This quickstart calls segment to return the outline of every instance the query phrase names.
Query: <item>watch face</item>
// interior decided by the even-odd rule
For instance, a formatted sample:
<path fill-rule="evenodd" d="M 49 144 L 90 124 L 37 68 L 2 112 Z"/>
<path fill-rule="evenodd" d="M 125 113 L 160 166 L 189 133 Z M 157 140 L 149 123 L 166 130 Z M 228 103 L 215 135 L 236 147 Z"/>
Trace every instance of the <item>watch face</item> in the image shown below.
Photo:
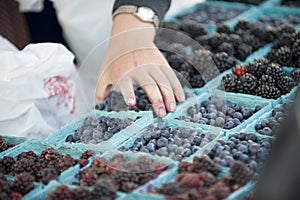
<path fill-rule="evenodd" d="M 149 8 L 145 7 L 140 7 L 138 10 L 137 14 L 142 20 L 149 21 L 153 21 L 153 19 L 155 14 L 153 10 Z"/>

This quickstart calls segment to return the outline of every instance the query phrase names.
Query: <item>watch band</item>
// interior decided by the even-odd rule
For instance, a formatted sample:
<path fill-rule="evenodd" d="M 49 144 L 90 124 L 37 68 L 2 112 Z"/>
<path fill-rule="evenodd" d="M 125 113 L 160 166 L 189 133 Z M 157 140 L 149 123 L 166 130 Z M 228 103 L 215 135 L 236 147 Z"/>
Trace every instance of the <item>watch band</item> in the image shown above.
<path fill-rule="evenodd" d="M 155 26 L 157 29 L 159 26 L 159 19 L 157 15 L 154 15 L 152 19 L 148 21 L 149 20 L 144 20 L 137 15 L 136 15 L 138 11 L 139 7 L 132 5 L 123 5 L 125 6 L 121 6 L 117 8 L 113 14 L 113 18 L 117 15 L 123 13 L 128 13 L 133 14 L 141 20 L 145 22 L 152 22 Z"/>

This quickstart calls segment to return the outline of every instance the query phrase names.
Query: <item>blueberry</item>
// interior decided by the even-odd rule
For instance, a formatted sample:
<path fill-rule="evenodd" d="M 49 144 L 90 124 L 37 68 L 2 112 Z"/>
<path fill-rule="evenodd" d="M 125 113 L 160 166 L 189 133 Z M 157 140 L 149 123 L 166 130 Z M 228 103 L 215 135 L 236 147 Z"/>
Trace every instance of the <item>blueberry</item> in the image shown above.
<path fill-rule="evenodd" d="M 192 117 L 192 122 L 197 123 L 198 123 L 200 119 L 202 116 L 202 114 L 200 113 L 196 113 L 198 114 L 193 114 Z"/>
<path fill-rule="evenodd" d="M 256 124 L 255 127 L 256 132 L 257 131 L 261 129 L 262 129 L 262 128 L 261 124 Z"/>
<path fill-rule="evenodd" d="M 158 139 L 156 143 L 157 147 L 159 148 L 164 147 L 168 145 L 168 139 L 167 139 L 163 137 L 159 139 Z"/>
<path fill-rule="evenodd" d="M 195 136 L 193 140 L 192 144 L 195 145 L 199 146 L 201 144 L 202 138 L 198 136 Z"/>
<path fill-rule="evenodd" d="M 240 151 L 238 151 L 236 152 L 234 157 L 237 159 L 239 159 L 240 156 L 244 154 Z"/>
<path fill-rule="evenodd" d="M 256 112 L 257 112 L 262 109 L 262 106 L 258 105 L 257 105 L 254 110 Z"/>
<path fill-rule="evenodd" d="M 154 143 L 148 143 L 147 146 L 146 146 L 150 153 L 155 151 L 156 149 L 156 147 Z"/>
<path fill-rule="evenodd" d="M 176 150 L 178 146 L 174 144 L 169 144 L 168 146 L 168 150 L 171 152 L 175 152 L 175 150 Z"/>
<path fill-rule="evenodd" d="M 200 149 L 201 148 L 197 146 L 193 146 L 192 149 L 193 154 L 194 153 Z"/>
<path fill-rule="evenodd" d="M 259 145 L 256 143 L 250 143 L 249 148 L 250 153 L 254 155 L 256 155 L 257 151 L 258 153 Z"/>
<path fill-rule="evenodd" d="M 176 137 L 175 139 L 174 137 L 174 144 L 176 144 L 178 146 L 182 146 L 182 140 L 180 138 Z"/>
<path fill-rule="evenodd" d="M 267 154 L 267 149 L 263 147 L 261 147 L 260 149 L 259 147 L 257 154 L 259 158 L 265 158 L 265 157 Z"/>
<path fill-rule="evenodd" d="M 150 153 L 148 149 L 144 146 L 144 147 L 141 148 L 140 152 L 149 153 Z"/>
<path fill-rule="evenodd" d="M 240 141 L 241 140 L 245 140 L 247 135 L 247 133 L 243 132 L 241 132 L 238 137 Z"/>
<path fill-rule="evenodd" d="M 248 161 L 250 160 L 248 155 L 244 154 L 242 154 L 238 159 L 243 162 L 246 163 L 250 162 Z"/>
<path fill-rule="evenodd" d="M 166 128 L 166 126 L 165 122 L 160 122 L 157 124 L 157 128 L 161 130 Z"/>
<path fill-rule="evenodd" d="M 233 122 L 235 126 L 237 126 L 241 124 L 241 121 L 239 119 L 235 118 L 233 118 Z"/>
<path fill-rule="evenodd" d="M 240 112 L 241 110 L 241 106 L 237 104 L 232 104 L 230 107 L 234 109 L 236 112 Z"/>
<path fill-rule="evenodd" d="M 156 139 L 152 139 L 148 142 L 151 143 L 156 144 L 157 140 Z"/>
<path fill-rule="evenodd" d="M 234 115 L 235 111 L 233 108 L 228 108 L 226 112 L 227 115 L 231 117 Z"/>
<path fill-rule="evenodd" d="M 166 137 L 164 138 L 169 138 L 170 136 L 170 134 L 168 130 L 164 130 L 162 131 L 161 132 L 161 136 Z"/>
<path fill-rule="evenodd" d="M 168 150 L 167 147 L 163 147 L 161 148 L 156 151 L 158 155 L 162 156 L 166 156 L 167 158 L 168 154 Z"/>
<path fill-rule="evenodd" d="M 238 151 L 241 151 L 242 153 L 246 153 L 247 155 L 248 151 L 248 147 L 245 145 L 241 144 L 238 148 Z"/>
<path fill-rule="evenodd" d="M 222 112 L 219 111 L 217 114 L 217 116 L 222 118 L 225 119 L 226 115 Z"/>
<path fill-rule="evenodd" d="M 227 145 L 224 145 L 224 150 L 227 151 L 231 151 L 231 147 Z"/>
<path fill-rule="evenodd" d="M 171 137 L 169 137 L 168 140 L 169 143 L 173 143 L 174 141 L 175 140 Z"/>
<path fill-rule="evenodd" d="M 191 107 L 189 107 L 187 111 L 188 114 L 191 115 L 198 113 L 198 110 L 193 106 Z"/>
<path fill-rule="evenodd" d="M 182 160 L 182 156 L 177 154 L 171 158 L 176 161 L 181 161 Z"/>
<path fill-rule="evenodd" d="M 272 136 L 273 134 L 272 129 L 268 127 L 264 127 L 261 131 L 262 134 L 263 132 L 263 135 Z"/>
<path fill-rule="evenodd" d="M 159 139 L 161 135 L 161 130 L 156 130 L 158 131 L 152 132 L 152 136 L 151 134 L 152 138 L 153 139 Z"/>
<path fill-rule="evenodd" d="M 185 148 L 190 149 L 192 148 L 192 145 L 189 143 L 184 143 L 183 148 L 187 149 Z"/>
<path fill-rule="evenodd" d="M 267 141 L 262 141 L 260 144 L 261 146 L 267 148 L 267 149 L 271 147 L 271 143 Z"/>
<path fill-rule="evenodd" d="M 231 129 L 235 127 L 235 126 L 234 122 L 230 121 L 229 121 L 227 122 L 226 122 L 223 128 L 226 129 Z"/>
<path fill-rule="evenodd" d="M 207 112 L 206 111 L 205 107 L 201 107 L 199 111 L 201 111 L 199 112 L 203 114 Z"/>
<path fill-rule="evenodd" d="M 230 166 L 234 161 L 234 158 L 233 160 L 232 156 L 227 155 L 227 157 L 226 155 L 224 159 L 226 162 L 226 166 Z"/>
<path fill-rule="evenodd" d="M 214 119 L 211 119 L 209 123 L 209 125 L 214 126 L 215 126 L 216 122 Z"/>
<path fill-rule="evenodd" d="M 237 149 L 233 149 L 232 148 L 231 153 L 235 158 L 236 153 L 238 152 Z"/>
<path fill-rule="evenodd" d="M 244 120 L 243 119 L 243 117 L 242 113 L 238 112 L 235 112 L 232 117 L 235 118 L 236 118 L 240 121 Z"/>
<path fill-rule="evenodd" d="M 181 153 L 183 157 L 187 157 L 191 155 L 192 151 L 190 149 L 186 148 L 181 152 L 183 153 Z"/>
<path fill-rule="evenodd" d="M 219 146 L 216 151 L 217 154 L 219 155 L 223 152 L 224 148 L 223 146 Z"/>
<path fill-rule="evenodd" d="M 225 119 L 221 117 L 217 117 L 215 121 L 215 125 L 218 127 L 223 127 L 223 126 L 225 123 Z"/>
<path fill-rule="evenodd" d="M 217 118 L 217 114 L 215 112 L 211 112 L 213 113 L 210 113 L 210 119 L 216 119 Z"/>
<path fill-rule="evenodd" d="M 215 155 L 214 151 L 210 151 L 207 155 L 212 159 L 216 156 Z"/>
<path fill-rule="evenodd" d="M 243 107 L 241 111 L 241 112 L 244 117 L 244 118 L 248 118 L 252 116 L 253 115 L 253 111 L 248 107 Z"/>
<path fill-rule="evenodd" d="M 258 165 L 256 161 L 252 160 L 249 164 L 249 168 L 253 170 L 253 171 L 257 171 Z"/>
<path fill-rule="evenodd" d="M 69 135 L 68 137 L 67 135 L 66 142 L 76 142 L 73 137 L 73 135 Z"/>
<path fill-rule="evenodd" d="M 248 140 L 257 141 L 257 135 L 254 133 L 249 133 L 247 134 L 246 135 L 245 140 Z"/>
<path fill-rule="evenodd" d="M 224 160 L 226 159 L 220 159 L 218 162 L 219 165 L 226 166 L 227 164 L 228 163 Z"/>
<path fill-rule="evenodd" d="M 175 152 L 169 152 L 169 153 L 168 157 L 172 158 L 173 157 L 176 155 Z"/>
<path fill-rule="evenodd" d="M 143 136 L 143 137 L 146 141 L 150 141 L 152 137 L 151 132 L 150 131 L 146 131 Z"/>
<path fill-rule="evenodd" d="M 181 155 L 184 149 L 184 148 L 180 146 L 176 148 L 175 153 Z"/>
<path fill-rule="evenodd" d="M 84 136 L 88 136 L 92 137 L 93 133 L 93 130 L 91 129 L 85 129 L 83 132 L 83 133 Z"/>
<path fill-rule="evenodd" d="M 228 145 L 232 150 L 235 146 L 235 143 L 233 141 L 229 141 L 225 144 Z"/>

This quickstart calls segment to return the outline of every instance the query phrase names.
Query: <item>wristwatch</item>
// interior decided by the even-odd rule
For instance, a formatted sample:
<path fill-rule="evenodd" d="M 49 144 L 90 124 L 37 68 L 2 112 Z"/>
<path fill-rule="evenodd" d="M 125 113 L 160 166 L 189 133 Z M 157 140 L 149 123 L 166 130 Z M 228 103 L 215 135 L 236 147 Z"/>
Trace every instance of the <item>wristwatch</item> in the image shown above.
<path fill-rule="evenodd" d="M 129 13 L 133 14 L 142 21 L 145 22 L 150 22 L 154 24 L 157 29 L 159 26 L 159 19 L 155 12 L 150 8 L 146 7 L 140 7 L 132 5 L 125 5 L 119 7 L 114 11 L 113 16 L 114 17 L 119 14 L 124 13 Z"/>

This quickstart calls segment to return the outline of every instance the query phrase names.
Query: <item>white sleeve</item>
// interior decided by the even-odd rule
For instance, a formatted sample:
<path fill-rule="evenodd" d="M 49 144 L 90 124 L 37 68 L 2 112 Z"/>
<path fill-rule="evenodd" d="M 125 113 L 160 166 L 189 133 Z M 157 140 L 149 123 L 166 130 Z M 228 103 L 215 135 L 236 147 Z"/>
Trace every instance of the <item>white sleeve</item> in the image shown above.
<path fill-rule="evenodd" d="M 44 0 L 17 0 L 19 3 L 19 8 L 21 12 L 39 12 L 43 10 L 43 6 Z"/>

